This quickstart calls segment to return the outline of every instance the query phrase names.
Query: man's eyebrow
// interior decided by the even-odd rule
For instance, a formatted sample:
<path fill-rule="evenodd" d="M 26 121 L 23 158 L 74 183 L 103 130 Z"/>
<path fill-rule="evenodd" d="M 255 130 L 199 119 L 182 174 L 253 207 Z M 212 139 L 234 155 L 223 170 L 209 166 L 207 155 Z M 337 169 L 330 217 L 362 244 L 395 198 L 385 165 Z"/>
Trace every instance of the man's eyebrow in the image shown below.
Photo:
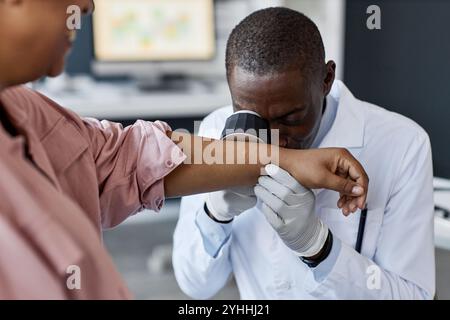
<path fill-rule="evenodd" d="M 279 120 L 283 118 L 287 117 L 292 114 L 299 112 L 300 112 L 305 109 L 303 107 L 299 108 L 296 108 L 287 113 L 277 117 L 272 120 Z"/>

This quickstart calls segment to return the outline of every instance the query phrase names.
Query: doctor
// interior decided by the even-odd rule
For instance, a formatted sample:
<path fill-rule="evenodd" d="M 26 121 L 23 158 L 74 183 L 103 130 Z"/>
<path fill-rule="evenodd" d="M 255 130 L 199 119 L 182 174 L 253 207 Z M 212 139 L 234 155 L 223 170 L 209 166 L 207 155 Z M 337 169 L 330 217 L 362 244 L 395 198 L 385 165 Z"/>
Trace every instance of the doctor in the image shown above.
<path fill-rule="evenodd" d="M 286 8 L 271 8 L 255 12 L 242 21 L 233 31 L 227 44 L 226 67 L 233 105 L 217 110 L 204 119 L 199 134 L 218 138 L 227 118 L 236 110 L 252 110 L 269 121 L 272 129 L 279 129 L 281 146 L 293 149 L 336 147 L 347 148 L 367 169 L 371 184 L 367 200 L 367 216 L 360 250 L 355 250 L 360 222 L 361 210 L 351 215 L 347 209 L 342 213 L 336 206 L 339 196 L 327 190 L 307 190 L 285 171 L 271 165 L 267 167 L 268 176 L 260 178 L 256 187 L 257 205 L 229 191 L 184 197 L 174 238 L 173 264 L 179 285 L 186 294 L 197 299 L 209 298 L 216 294 L 233 273 L 242 299 L 432 299 L 435 292 L 435 276 L 433 232 L 432 160 L 429 138 L 422 128 L 409 119 L 355 98 L 343 83 L 335 80 L 335 62 L 326 63 L 321 35 L 313 22 L 302 14 Z M 243 207 L 251 208 L 241 213 Z"/>

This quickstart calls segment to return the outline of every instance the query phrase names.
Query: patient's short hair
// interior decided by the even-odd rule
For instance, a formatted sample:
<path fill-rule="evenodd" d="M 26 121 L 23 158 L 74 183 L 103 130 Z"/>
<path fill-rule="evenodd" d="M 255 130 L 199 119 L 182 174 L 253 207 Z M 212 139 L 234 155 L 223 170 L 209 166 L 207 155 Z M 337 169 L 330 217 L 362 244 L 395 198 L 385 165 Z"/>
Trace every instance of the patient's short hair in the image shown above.
<path fill-rule="evenodd" d="M 257 11 L 249 15 L 234 28 L 228 40 L 226 51 L 226 66 L 228 79 L 235 65 L 246 71 L 259 75 L 274 73 L 297 69 L 308 75 L 313 75 L 317 72 L 323 72 L 325 64 L 325 51 L 321 35 L 315 23 L 303 14 L 291 9 L 280 7 L 274 7 Z"/>

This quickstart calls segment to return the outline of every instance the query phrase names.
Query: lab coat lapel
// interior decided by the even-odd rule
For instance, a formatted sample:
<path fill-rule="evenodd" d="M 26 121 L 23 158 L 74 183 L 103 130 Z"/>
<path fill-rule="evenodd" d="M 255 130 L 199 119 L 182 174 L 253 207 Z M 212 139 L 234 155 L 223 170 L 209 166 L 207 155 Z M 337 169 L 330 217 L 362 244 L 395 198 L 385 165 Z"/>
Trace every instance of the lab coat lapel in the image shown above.
<path fill-rule="evenodd" d="M 364 115 L 362 110 L 360 107 L 360 101 L 356 99 L 341 81 L 336 81 L 327 99 L 332 99 L 336 100 L 338 104 L 336 117 L 331 128 L 319 146 L 321 148 L 336 147 L 349 149 L 362 148 L 364 143 Z"/>
<path fill-rule="evenodd" d="M 319 148 L 345 148 L 349 150 L 353 156 L 358 157 L 364 145 L 364 135 L 365 119 L 363 111 L 359 104 L 362 102 L 355 98 L 346 86 L 341 81 L 336 80 L 328 97 L 327 100 L 332 99 L 338 102 L 336 117 L 331 128 L 322 141 L 319 146 Z M 325 189 L 319 189 L 315 191 L 316 196 Z"/>

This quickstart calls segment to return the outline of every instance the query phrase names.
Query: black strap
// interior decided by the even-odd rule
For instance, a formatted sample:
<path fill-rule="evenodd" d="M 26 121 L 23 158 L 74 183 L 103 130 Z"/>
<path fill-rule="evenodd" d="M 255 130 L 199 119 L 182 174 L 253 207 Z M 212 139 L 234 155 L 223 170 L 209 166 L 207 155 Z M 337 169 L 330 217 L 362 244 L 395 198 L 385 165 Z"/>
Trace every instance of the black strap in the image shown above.
<path fill-rule="evenodd" d="M 221 221 L 216 219 L 210 211 L 208 207 L 207 206 L 206 201 L 204 204 L 204 210 L 205 212 L 208 216 L 210 218 L 214 221 L 221 224 L 227 224 L 232 222 L 233 220 L 234 219 L 227 221 Z"/>
<path fill-rule="evenodd" d="M 329 256 L 330 253 L 333 245 L 333 236 L 331 231 L 329 229 L 328 234 L 328 235 L 323 248 L 321 251 L 320 256 L 314 259 L 310 259 L 305 257 L 300 257 L 301 261 L 307 265 L 311 268 L 315 268 L 316 267 Z"/>

